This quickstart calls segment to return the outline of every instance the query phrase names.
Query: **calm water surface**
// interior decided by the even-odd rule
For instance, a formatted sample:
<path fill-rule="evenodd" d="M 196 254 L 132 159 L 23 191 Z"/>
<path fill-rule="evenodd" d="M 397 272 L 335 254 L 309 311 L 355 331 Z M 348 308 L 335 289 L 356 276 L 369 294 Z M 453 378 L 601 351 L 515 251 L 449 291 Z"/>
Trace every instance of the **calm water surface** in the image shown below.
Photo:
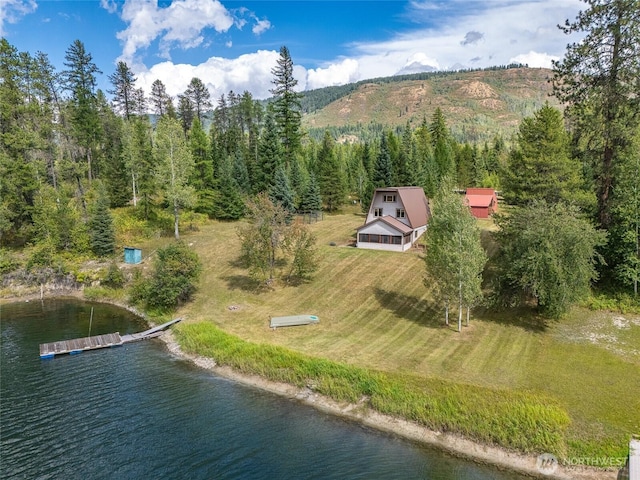
<path fill-rule="evenodd" d="M 222 379 L 169 355 L 160 342 L 154 340 L 49 360 L 40 360 L 38 344 L 88 335 L 91 306 L 94 310 L 91 334 L 131 333 L 145 329 L 145 325 L 129 312 L 110 306 L 57 299 L 0 306 L 0 479 L 423 479 L 446 479 L 502 480 L 525 478 L 454 458 L 444 454 L 319 412 L 307 406 Z"/>

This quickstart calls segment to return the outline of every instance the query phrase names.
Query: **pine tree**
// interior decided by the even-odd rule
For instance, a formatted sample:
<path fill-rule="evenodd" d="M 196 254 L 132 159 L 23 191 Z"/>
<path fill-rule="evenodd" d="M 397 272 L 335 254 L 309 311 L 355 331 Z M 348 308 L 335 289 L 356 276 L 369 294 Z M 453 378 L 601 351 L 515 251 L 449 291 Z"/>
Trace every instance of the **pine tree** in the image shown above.
<path fill-rule="evenodd" d="M 437 179 L 438 185 L 443 178 L 454 178 L 455 172 L 455 164 L 454 153 L 451 146 L 451 142 L 444 115 L 438 106 L 433 115 L 430 127 L 430 131 L 433 149 L 433 155 L 437 169 Z"/>
<path fill-rule="evenodd" d="M 544 200 L 548 203 L 580 201 L 585 196 L 582 190 L 582 180 L 579 174 L 581 167 L 579 161 L 569 158 L 569 138 L 564 126 L 561 112 L 547 104 L 530 117 L 525 118 L 519 128 L 516 145 L 511 151 L 505 187 L 505 198 L 511 203 L 518 205 L 526 205 L 535 199 Z"/>
<path fill-rule="evenodd" d="M 109 199 L 104 188 L 100 187 L 97 190 L 97 196 L 88 223 L 91 246 L 93 253 L 101 257 L 109 256 L 115 254 L 115 230 L 112 217 L 109 208 Z"/>
<path fill-rule="evenodd" d="M 171 97 L 167 94 L 165 85 L 161 80 L 157 79 L 153 83 L 151 89 L 151 103 L 155 114 L 161 116 L 166 114 L 171 116 L 176 114 L 175 113 Z"/>
<path fill-rule="evenodd" d="M 410 169 L 412 150 L 412 133 L 408 120 L 402 132 L 402 140 L 398 157 L 396 171 L 393 173 L 396 180 L 394 183 L 398 186 L 405 186 L 416 185 L 413 181 L 413 177 Z"/>
<path fill-rule="evenodd" d="M 205 114 L 211 109 L 212 105 L 209 91 L 200 78 L 194 77 L 191 80 L 183 96 L 189 99 L 196 117 L 197 117 L 203 125 L 205 118 Z"/>
<path fill-rule="evenodd" d="M 300 203 L 300 211 L 304 213 L 316 212 L 322 210 L 322 198 L 320 194 L 320 190 L 314 174 L 310 172 L 309 178 Z"/>
<path fill-rule="evenodd" d="M 575 21 L 568 21 L 560 28 L 567 34 L 585 34 L 579 42 L 569 44 L 562 60 L 553 62 L 554 76 L 553 82 L 555 96 L 567 106 L 565 113 L 571 121 L 575 135 L 583 147 L 583 154 L 591 161 L 597 193 L 598 219 L 600 226 L 606 229 L 611 225 L 612 194 L 615 189 L 617 167 L 631 143 L 640 119 L 640 13 L 640 7 L 637 0 L 584 0 L 588 5 L 587 9 L 579 13 Z"/>
<path fill-rule="evenodd" d="M 380 148 L 376 161 L 375 167 L 372 178 L 374 188 L 388 187 L 392 186 L 392 167 L 391 158 L 388 145 L 388 139 L 386 134 L 381 135 Z"/>
<path fill-rule="evenodd" d="M 135 76 L 127 64 L 123 61 L 119 61 L 116 67 L 116 71 L 108 77 L 114 88 L 107 92 L 113 95 L 112 101 L 115 110 L 125 117 L 128 121 L 131 116 L 136 110 Z"/>
<path fill-rule="evenodd" d="M 320 191 L 323 200 L 328 211 L 333 211 L 343 204 L 346 195 L 344 174 L 343 174 L 340 163 L 335 153 L 334 142 L 333 138 L 327 129 L 324 136 L 322 145 L 318 153 L 317 166 L 316 166 Z"/>
<path fill-rule="evenodd" d="M 302 95 L 294 90 L 298 82 L 293 75 L 293 62 L 287 47 L 282 45 L 277 65 L 272 70 L 274 88 L 270 91 L 275 97 L 273 104 L 275 119 L 283 149 L 285 165 L 289 166 L 294 161 L 296 153 L 299 149 L 302 135 L 301 128 L 301 102 Z"/>
<path fill-rule="evenodd" d="M 199 119 L 195 118 L 189 132 L 189 144 L 192 156 L 194 160 L 194 169 L 192 177 L 190 180 L 191 185 L 197 190 L 201 190 L 213 187 L 213 165 L 210 156 L 209 142 L 206 134 Z"/>
<path fill-rule="evenodd" d="M 294 203 L 297 207 L 299 205 L 305 188 L 305 178 L 307 177 L 307 173 L 304 169 L 303 165 L 301 165 L 301 158 L 296 158 L 292 163 L 289 170 L 289 177 L 292 191 L 293 195 Z"/>
<path fill-rule="evenodd" d="M 233 167 L 231 163 L 232 159 L 230 157 L 226 157 L 220 164 L 219 168 L 218 185 L 213 206 L 212 217 L 222 220 L 236 220 L 243 217 L 246 211 L 246 207 L 243 196 L 233 175 Z"/>
<path fill-rule="evenodd" d="M 274 178 L 274 182 L 269 189 L 269 197 L 273 204 L 281 206 L 288 213 L 290 217 L 295 213 L 295 207 L 293 197 L 293 193 L 290 186 L 289 180 L 284 168 L 281 164 L 276 170 Z"/>
<path fill-rule="evenodd" d="M 251 185 L 247 167 L 242 153 L 237 150 L 233 158 L 232 177 L 235 179 L 239 189 L 242 194 L 249 194 L 251 191 Z"/>
<path fill-rule="evenodd" d="M 22 83 L 20 73 L 22 60 L 16 48 L 9 44 L 6 39 L 0 37 L 0 134 L 2 139 L 0 147 L 0 237 L 4 244 L 15 242 L 19 243 L 29 239 L 39 185 L 36 164 L 26 161 L 32 137 L 22 126 L 26 123 L 24 93 L 21 87 Z"/>
<path fill-rule="evenodd" d="M 254 173 L 255 177 L 252 185 L 254 193 L 266 192 L 273 183 L 275 174 L 277 168 L 282 162 L 282 152 L 274 120 L 272 114 L 267 114 L 263 131 L 258 147 L 257 164 Z"/>
<path fill-rule="evenodd" d="M 82 151 L 87 162 L 85 172 L 90 183 L 93 177 L 93 168 L 92 163 L 93 151 L 100 136 L 100 124 L 97 111 L 95 90 L 97 82 L 96 75 L 102 73 L 93 61 L 91 54 L 87 52 L 83 43 L 79 40 L 75 40 L 65 53 L 65 60 L 64 65 L 68 68 L 63 73 L 66 88 L 71 94 L 71 122 L 73 129 L 73 137 Z M 82 189 L 79 175 L 76 175 L 78 180 L 78 186 Z M 83 192 L 80 196 L 83 200 Z"/>
<path fill-rule="evenodd" d="M 178 95 L 178 104 L 177 117 L 181 120 L 181 125 L 185 134 L 186 135 L 189 130 L 196 115 L 195 107 L 192 101 L 188 96 L 184 95 Z"/>

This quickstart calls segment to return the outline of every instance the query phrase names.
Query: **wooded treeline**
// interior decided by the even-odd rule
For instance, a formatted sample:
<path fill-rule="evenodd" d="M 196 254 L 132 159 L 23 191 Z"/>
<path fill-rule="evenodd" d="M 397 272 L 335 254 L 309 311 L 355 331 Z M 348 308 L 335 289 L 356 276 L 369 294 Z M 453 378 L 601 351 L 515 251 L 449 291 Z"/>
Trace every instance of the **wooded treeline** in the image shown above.
<path fill-rule="evenodd" d="M 413 131 L 408 124 L 398 132 L 381 127 L 376 139 L 362 144 L 340 143 L 327 132 L 319 142 L 304 134 L 301 125 L 301 94 L 296 92 L 290 55 L 284 47 L 280 65 L 274 66 L 274 99 L 265 107 L 248 92 L 230 92 L 214 101 L 200 78 L 193 78 L 185 92 L 172 100 L 160 80 L 155 81 L 148 97 L 135 84 L 135 76 L 122 61 L 108 77 L 113 88 L 106 93 L 96 89 L 98 70 L 81 41 L 74 42 L 66 52 L 66 70 L 56 71 L 44 53 L 18 52 L 10 43 L 2 39 L 0 65 L 2 202 L 1 229 L 4 246 L 20 246 L 52 234 L 43 232 L 38 220 L 42 214 L 63 218 L 62 209 L 69 209 L 75 220 L 88 220 L 88 205 L 96 200 L 98 183 L 108 197 L 111 208 L 133 205 L 144 218 L 152 218 L 159 208 L 188 208 L 218 219 L 238 219 L 245 214 L 245 199 L 264 191 L 279 199 L 291 198 L 285 207 L 292 211 L 335 210 L 348 201 L 362 201 L 367 205 L 373 188 L 388 185 L 422 185 L 429 196 L 434 193 L 441 177 L 453 174 L 461 187 L 476 185 L 499 185 L 499 172 L 506 163 L 508 153 L 503 140 L 497 136 L 493 144 L 474 145 L 460 144 L 452 138 L 440 109 Z M 182 165 L 182 180 L 167 173 Z"/>
<path fill-rule="evenodd" d="M 327 131 L 319 141 L 304 133 L 301 124 L 303 94 L 297 93 L 291 57 L 285 46 L 272 72 L 273 98 L 267 103 L 255 100 L 249 92 L 230 92 L 214 101 L 201 78 L 193 78 L 185 92 L 173 100 L 159 79 L 148 96 L 136 86 L 135 74 L 121 61 L 108 78 L 113 88 L 106 93 L 96 88 L 99 71 L 81 41 L 75 41 L 66 51 L 65 69 L 57 72 L 43 52 L 20 52 L 5 39 L 0 40 L 0 228 L 2 247 L 17 247 L 45 242 L 57 250 L 108 253 L 97 247 L 91 232 L 104 214 L 105 201 L 111 208 L 131 205 L 142 219 L 152 219 L 160 210 L 171 210 L 177 238 L 181 211 L 192 210 L 225 221 L 245 216 L 247 200 L 263 192 L 290 213 L 338 209 L 346 202 L 360 202 L 367 209 L 374 187 L 420 185 L 433 198 L 445 178 L 460 190 L 473 185 L 499 189 L 509 204 L 525 207 L 534 202 L 569 205 L 571 211 L 609 233 L 600 250 L 603 256 L 601 278 L 637 289 L 640 272 L 640 109 L 638 0 L 588 0 L 594 7 L 565 27 L 567 31 L 587 31 L 586 42 L 568 47 L 566 57 L 554 65 L 556 95 L 567 105 L 566 116 L 548 104 L 521 123 L 517 136 L 509 142 L 497 135 L 492 142 L 479 144 L 458 143 L 452 136 L 443 112 L 438 108 L 415 129 L 408 124 L 396 131 L 381 127 L 378 136 L 362 143 L 344 143 Z"/>

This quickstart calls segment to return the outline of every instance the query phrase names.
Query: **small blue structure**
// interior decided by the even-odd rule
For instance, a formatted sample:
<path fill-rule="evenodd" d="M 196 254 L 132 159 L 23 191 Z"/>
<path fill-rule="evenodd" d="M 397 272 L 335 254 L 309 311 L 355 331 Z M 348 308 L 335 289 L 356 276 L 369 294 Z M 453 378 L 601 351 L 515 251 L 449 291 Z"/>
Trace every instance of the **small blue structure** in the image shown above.
<path fill-rule="evenodd" d="M 142 259 L 142 253 L 141 249 L 139 249 L 132 247 L 124 247 L 124 259 L 125 263 L 134 264 L 141 263 Z"/>

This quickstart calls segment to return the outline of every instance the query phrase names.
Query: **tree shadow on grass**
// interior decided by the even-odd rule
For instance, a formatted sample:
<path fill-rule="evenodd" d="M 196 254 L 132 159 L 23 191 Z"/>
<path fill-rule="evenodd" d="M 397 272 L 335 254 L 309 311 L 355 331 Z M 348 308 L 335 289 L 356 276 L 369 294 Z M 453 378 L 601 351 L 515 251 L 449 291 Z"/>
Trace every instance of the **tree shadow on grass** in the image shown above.
<path fill-rule="evenodd" d="M 392 312 L 398 316 L 429 328 L 447 328 L 444 322 L 445 315 L 443 306 L 430 301 L 392 291 L 376 288 L 375 292 L 376 298 L 380 306 Z M 472 320 L 478 320 L 519 327 L 532 332 L 542 333 L 546 331 L 550 320 L 538 314 L 534 308 L 529 306 L 520 306 L 520 307 L 500 309 L 481 307 L 472 308 Z M 449 314 L 449 328 L 457 330 L 457 306 L 452 304 Z M 466 308 L 463 314 L 463 324 L 466 319 Z"/>
<path fill-rule="evenodd" d="M 234 275 L 229 275 L 220 278 L 225 281 L 229 290 L 240 290 L 253 293 L 258 293 L 267 290 L 266 285 L 246 274 L 238 274 Z M 241 257 L 234 258 L 227 263 L 234 269 L 246 269 L 247 267 L 245 263 Z"/>
<path fill-rule="evenodd" d="M 478 319 L 483 321 L 518 327 L 520 327 L 531 332 L 542 333 L 548 329 L 550 320 L 542 316 L 532 306 L 520 306 L 516 307 L 504 308 L 482 307 L 476 307 L 473 311 L 473 316 Z"/>
<path fill-rule="evenodd" d="M 427 300 L 392 291 L 376 288 L 375 293 L 376 298 L 380 306 L 390 311 L 400 317 L 411 321 L 419 325 L 430 328 L 446 328 L 444 321 L 444 310 L 439 308 L 433 303 Z"/>

